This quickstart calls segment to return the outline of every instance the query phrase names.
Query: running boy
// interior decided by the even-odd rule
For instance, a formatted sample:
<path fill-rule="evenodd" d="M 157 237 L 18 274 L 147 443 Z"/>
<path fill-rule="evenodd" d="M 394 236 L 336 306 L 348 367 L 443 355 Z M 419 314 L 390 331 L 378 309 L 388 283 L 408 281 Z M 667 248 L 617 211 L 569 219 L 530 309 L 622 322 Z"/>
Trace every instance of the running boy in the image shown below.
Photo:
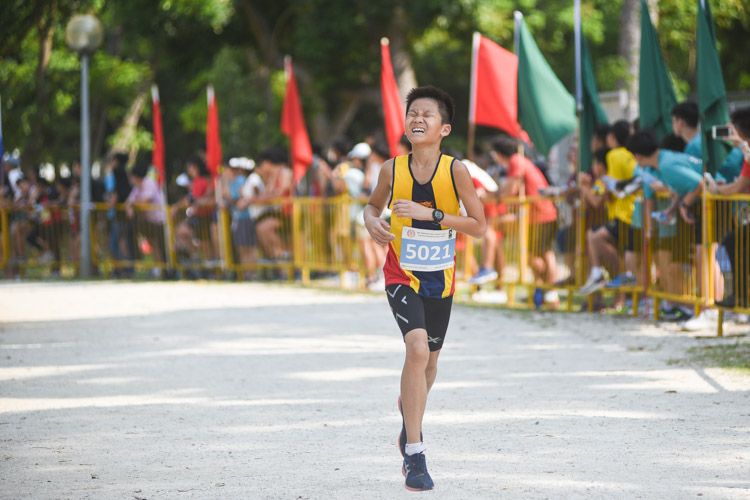
<path fill-rule="evenodd" d="M 402 471 L 406 478 L 405 487 L 411 490 L 429 490 L 435 486 L 427 471 L 421 429 L 428 393 L 436 377 L 437 361 L 447 330 L 455 285 L 455 236 L 458 231 L 480 239 L 484 235 L 486 224 L 483 209 L 466 166 L 454 158 L 440 153 L 441 140 L 450 134 L 454 110 L 454 100 L 445 92 L 432 86 L 413 88 L 407 96 L 405 126 L 406 134 L 412 145 L 412 153 L 388 160 L 382 165 L 377 182 L 364 212 L 366 228 L 377 244 L 389 246 L 384 270 L 387 298 L 403 336 L 406 350 L 399 401 L 403 421 L 399 444 L 404 459 Z M 390 225 L 379 217 L 386 205 L 393 211 Z M 459 215 L 459 201 L 463 202 L 467 215 Z"/>

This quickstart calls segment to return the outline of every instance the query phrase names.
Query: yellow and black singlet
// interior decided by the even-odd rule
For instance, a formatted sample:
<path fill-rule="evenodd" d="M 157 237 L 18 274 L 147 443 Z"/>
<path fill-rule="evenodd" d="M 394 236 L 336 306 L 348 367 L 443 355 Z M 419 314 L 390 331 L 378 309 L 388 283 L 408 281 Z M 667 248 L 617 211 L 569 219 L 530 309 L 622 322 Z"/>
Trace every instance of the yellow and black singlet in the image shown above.
<path fill-rule="evenodd" d="M 391 219 L 391 231 L 396 238 L 390 243 L 384 269 L 386 286 L 393 284 L 401 284 L 409 286 L 421 296 L 433 298 L 444 298 L 452 295 L 455 290 L 455 254 L 453 249 L 450 267 L 442 270 L 430 271 L 406 270 L 402 265 L 402 234 L 413 233 L 409 229 L 446 232 L 447 228 L 432 221 L 424 221 L 399 217 L 394 214 Z M 393 201 L 401 199 L 410 200 L 433 209 L 439 209 L 447 215 L 459 215 L 459 199 L 453 175 L 453 165 L 455 161 L 453 157 L 441 154 L 432 177 L 426 184 L 419 184 L 414 178 L 411 168 L 412 154 L 394 158 L 392 193 L 388 206 L 392 209 Z M 427 253 L 418 252 L 420 257 L 429 260 Z M 453 230 L 449 230 L 453 238 Z"/>

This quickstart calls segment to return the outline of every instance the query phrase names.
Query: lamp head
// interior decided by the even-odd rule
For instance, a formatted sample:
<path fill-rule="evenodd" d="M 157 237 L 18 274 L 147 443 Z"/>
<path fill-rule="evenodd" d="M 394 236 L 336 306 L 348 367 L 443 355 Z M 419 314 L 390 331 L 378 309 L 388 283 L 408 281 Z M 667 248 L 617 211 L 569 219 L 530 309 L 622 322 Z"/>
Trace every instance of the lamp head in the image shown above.
<path fill-rule="evenodd" d="M 66 42 L 69 48 L 79 53 L 90 53 L 97 49 L 102 43 L 104 36 L 103 28 L 100 21 L 94 16 L 89 14 L 80 14 L 72 17 L 68 23 L 66 29 Z"/>

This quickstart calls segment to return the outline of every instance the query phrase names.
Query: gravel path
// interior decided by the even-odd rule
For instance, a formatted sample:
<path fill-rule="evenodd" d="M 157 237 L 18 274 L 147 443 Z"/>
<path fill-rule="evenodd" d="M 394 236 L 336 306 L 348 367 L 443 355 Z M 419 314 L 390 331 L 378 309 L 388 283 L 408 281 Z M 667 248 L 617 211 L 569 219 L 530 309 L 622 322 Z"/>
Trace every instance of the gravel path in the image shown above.
<path fill-rule="evenodd" d="M 421 497 L 438 499 L 750 498 L 750 375 L 677 363 L 692 346 L 748 342 L 746 337 L 718 339 L 689 336 L 636 320 L 579 314 L 525 312 L 455 306 L 437 380 L 429 399 L 424 431 L 429 469 L 437 485 L 433 492 L 413 493 L 404 490 L 396 439 L 401 426 L 396 404 L 404 348 L 384 296 L 312 290 L 289 286 L 206 283 L 0 283 L 0 498 L 237 499 L 392 499 Z"/>

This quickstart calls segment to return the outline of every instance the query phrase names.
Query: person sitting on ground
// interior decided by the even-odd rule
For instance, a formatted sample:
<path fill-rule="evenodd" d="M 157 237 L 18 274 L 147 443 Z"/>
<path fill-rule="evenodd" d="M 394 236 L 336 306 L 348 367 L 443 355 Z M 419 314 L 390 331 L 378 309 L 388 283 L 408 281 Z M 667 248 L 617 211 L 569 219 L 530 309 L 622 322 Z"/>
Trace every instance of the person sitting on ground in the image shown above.
<path fill-rule="evenodd" d="M 550 287 L 556 282 L 556 259 L 552 246 L 557 224 L 557 211 L 552 201 L 538 199 L 530 203 L 528 223 L 529 231 L 529 245 L 530 266 L 534 272 L 535 280 L 538 285 L 545 284 Z M 538 198 L 539 190 L 549 187 L 548 182 L 537 166 L 527 158 L 518 154 L 518 142 L 510 136 L 502 135 L 493 143 L 491 154 L 494 161 L 507 167 L 506 179 L 498 191 L 499 198 L 518 197 L 523 183 L 525 196 Z M 559 297 L 556 290 L 552 289 L 542 292 L 541 287 L 534 291 L 534 302 L 539 305 L 545 304 L 555 308 L 559 303 Z"/>
<path fill-rule="evenodd" d="M 677 241 L 687 241 L 691 239 L 695 249 L 694 265 L 699 293 L 703 294 L 702 265 L 702 251 L 703 247 L 700 203 L 695 203 L 702 190 L 701 174 L 702 168 L 694 166 L 701 161 L 690 155 L 661 149 L 653 131 L 644 129 L 631 136 L 626 146 L 634 155 L 639 165 L 645 167 L 649 166 L 660 171 L 664 184 L 675 193 L 675 199 L 667 214 L 672 213 L 679 203 L 681 216 L 688 224 L 678 225 Z M 704 309 L 700 315 L 685 322 L 682 328 L 693 331 L 711 327 L 715 323 L 717 315 L 715 310 Z M 715 301 L 720 300 L 723 296 L 724 279 L 715 257 L 716 245 L 712 245 L 710 261 L 714 263 L 714 283 Z M 686 229 L 685 234 L 678 234 Z"/>

